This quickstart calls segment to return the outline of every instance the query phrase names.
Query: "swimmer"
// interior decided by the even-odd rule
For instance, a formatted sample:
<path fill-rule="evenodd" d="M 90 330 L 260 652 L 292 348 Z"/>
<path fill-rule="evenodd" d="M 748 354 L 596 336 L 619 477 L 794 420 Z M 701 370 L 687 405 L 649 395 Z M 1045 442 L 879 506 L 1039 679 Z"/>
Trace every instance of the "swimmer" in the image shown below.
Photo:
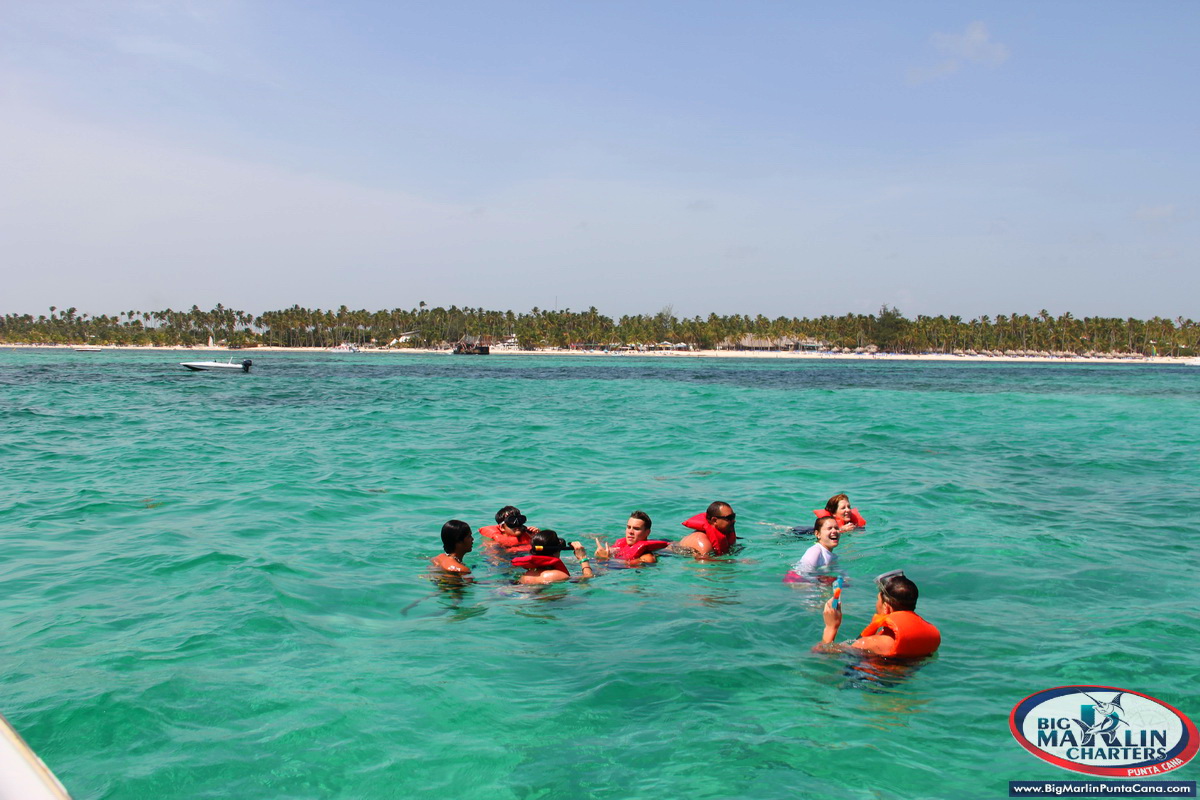
<path fill-rule="evenodd" d="M 817 520 L 814 531 L 817 540 L 805 553 L 801 559 L 792 566 L 792 572 L 799 574 L 809 574 L 815 572 L 820 568 L 829 566 L 836 562 L 837 556 L 833 551 L 839 544 L 841 532 L 835 518 L 831 517 L 823 517 Z"/>
<path fill-rule="evenodd" d="M 441 536 L 444 553 L 436 556 L 431 559 L 433 566 L 447 573 L 459 575 L 466 575 L 472 571 L 462 561 L 463 557 L 473 549 L 473 535 L 471 527 L 465 522 L 458 520 L 450 520 L 442 526 Z"/>
<path fill-rule="evenodd" d="M 695 531 L 680 540 L 679 545 L 693 550 L 697 559 L 704 559 L 711 555 L 725 555 L 736 541 L 735 521 L 736 515 L 729 504 L 723 501 L 714 501 L 703 514 L 698 514 L 681 524 Z"/>
<path fill-rule="evenodd" d="M 931 654 L 940 647 L 941 635 L 937 628 L 914 612 L 918 597 L 918 588 L 900 569 L 876 577 L 878 592 L 874 616 L 857 639 L 846 644 L 834 644 L 842 619 L 842 609 L 833 607 L 832 597 L 825 605 L 823 614 L 825 625 L 822 641 L 813 649 L 824 652 L 841 652 L 849 649 L 880 656 L 914 658 Z"/>
<path fill-rule="evenodd" d="M 496 512 L 495 518 L 496 524 L 492 526 L 486 526 L 479 529 L 480 535 L 503 547 L 512 549 L 519 548 L 524 548 L 529 545 L 532 535 L 538 532 L 538 528 L 526 525 L 526 517 L 515 506 L 505 506 Z"/>
<path fill-rule="evenodd" d="M 518 579 L 520 584 L 546 584 L 570 580 L 570 572 L 559 556 L 561 551 L 570 548 L 581 565 L 582 577 L 586 579 L 594 576 L 583 546 L 580 542 L 567 543 L 559 537 L 555 531 L 547 529 L 534 534 L 531 541 L 530 554 L 513 559 L 513 565 L 529 570 Z"/>
<path fill-rule="evenodd" d="M 595 556 L 596 560 L 605 560 L 614 557 L 637 563 L 654 563 L 658 560 L 653 551 L 667 547 L 670 542 L 649 539 L 652 525 L 651 519 L 645 512 L 638 510 L 631 513 L 626 525 L 625 536 L 617 540 L 610 546 L 603 543 L 597 538 Z"/>
<path fill-rule="evenodd" d="M 824 509 L 818 509 L 813 512 L 818 519 L 832 516 L 837 519 L 841 532 L 848 532 L 866 526 L 866 521 L 855 508 L 851 508 L 850 501 L 846 494 L 839 494 L 830 498 L 827 502 Z"/>

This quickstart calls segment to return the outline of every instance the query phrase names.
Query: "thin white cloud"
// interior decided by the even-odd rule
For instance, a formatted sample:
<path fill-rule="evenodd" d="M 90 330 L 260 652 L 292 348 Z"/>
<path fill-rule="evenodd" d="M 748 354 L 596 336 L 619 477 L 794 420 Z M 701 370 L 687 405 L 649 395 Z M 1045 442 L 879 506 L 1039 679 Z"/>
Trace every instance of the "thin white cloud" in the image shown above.
<path fill-rule="evenodd" d="M 149 36 L 119 36 L 113 42 L 113 46 L 122 53 L 149 58 L 214 74 L 223 71 L 217 60 L 194 48 L 161 38 Z"/>
<path fill-rule="evenodd" d="M 1135 219 L 1142 221 L 1160 221 L 1172 219 L 1176 216 L 1177 212 L 1176 206 L 1172 204 L 1166 204 L 1154 206 L 1143 206 L 1137 209 L 1134 214 Z"/>
<path fill-rule="evenodd" d="M 999 65 L 1009 58 L 1009 50 L 1004 44 L 991 41 L 986 25 L 980 21 L 973 21 L 962 34 L 935 33 L 932 38 L 934 46 L 940 51 L 955 59 L 962 61 L 992 65 Z"/>
<path fill-rule="evenodd" d="M 919 84 L 946 77 L 958 72 L 966 65 L 977 64 L 995 67 L 1005 62 L 1010 54 L 1009 47 L 993 40 L 986 26 L 982 21 L 973 21 L 960 33 L 933 33 L 930 44 L 944 57 L 936 65 L 910 68 L 907 75 L 909 84 Z"/>

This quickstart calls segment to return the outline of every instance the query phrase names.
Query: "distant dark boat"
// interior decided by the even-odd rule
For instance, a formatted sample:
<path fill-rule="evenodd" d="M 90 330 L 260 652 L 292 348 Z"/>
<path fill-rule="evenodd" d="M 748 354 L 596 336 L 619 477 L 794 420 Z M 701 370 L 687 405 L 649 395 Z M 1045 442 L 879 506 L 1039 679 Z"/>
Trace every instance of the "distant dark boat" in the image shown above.
<path fill-rule="evenodd" d="M 490 355 L 490 347 L 481 339 L 476 337 L 468 336 L 460 340 L 455 346 L 452 353 L 462 355 Z"/>

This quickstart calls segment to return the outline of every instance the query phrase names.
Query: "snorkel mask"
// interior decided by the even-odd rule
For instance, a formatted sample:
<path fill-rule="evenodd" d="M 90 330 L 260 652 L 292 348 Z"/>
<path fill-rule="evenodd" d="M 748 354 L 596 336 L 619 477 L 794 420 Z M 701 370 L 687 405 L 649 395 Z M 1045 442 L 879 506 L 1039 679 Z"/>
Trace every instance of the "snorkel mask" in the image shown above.
<path fill-rule="evenodd" d="M 880 592 L 890 605 L 894 605 L 893 597 L 888 593 L 887 586 L 894 577 L 906 578 L 903 569 L 897 569 L 880 574 L 875 578 L 875 582 Z"/>

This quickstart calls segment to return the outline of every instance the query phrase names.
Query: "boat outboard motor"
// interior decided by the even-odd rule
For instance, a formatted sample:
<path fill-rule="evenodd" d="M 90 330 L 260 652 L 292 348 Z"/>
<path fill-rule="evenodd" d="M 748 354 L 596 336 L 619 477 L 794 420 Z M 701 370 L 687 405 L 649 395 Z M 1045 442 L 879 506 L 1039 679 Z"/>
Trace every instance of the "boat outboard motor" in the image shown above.
<path fill-rule="evenodd" d="M 252 365 L 252 361 L 250 359 L 246 359 L 242 361 L 242 371 L 247 374 L 250 370 Z"/>

